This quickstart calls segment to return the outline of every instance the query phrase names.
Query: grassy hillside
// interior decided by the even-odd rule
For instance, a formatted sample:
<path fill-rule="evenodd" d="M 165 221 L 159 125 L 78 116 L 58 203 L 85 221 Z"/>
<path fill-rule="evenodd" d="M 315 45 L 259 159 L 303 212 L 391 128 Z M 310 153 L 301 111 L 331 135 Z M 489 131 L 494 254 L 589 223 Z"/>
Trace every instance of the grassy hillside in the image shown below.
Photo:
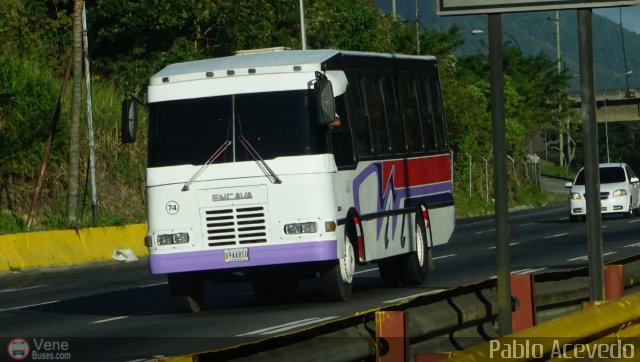
<path fill-rule="evenodd" d="M 140 142 L 128 145 L 120 144 L 119 128 L 120 110 L 123 91 L 108 81 L 94 80 L 92 87 L 92 94 L 97 188 L 99 211 L 99 219 L 96 225 L 114 225 L 145 221 L 144 188 L 146 157 L 146 118 L 141 111 L 141 128 L 139 132 Z M 27 151 L 28 155 L 18 163 L 12 166 L 8 178 L 4 180 L 0 200 L 0 234 L 24 231 L 38 172 L 44 153 L 44 144 L 42 140 L 48 133 L 54 115 L 52 104 L 56 98 L 61 86 L 61 80 L 50 79 L 47 92 L 30 98 L 29 105 L 44 99 L 49 100 L 49 108 L 40 114 L 38 122 L 41 129 L 38 133 L 40 139 Z M 43 182 L 42 189 L 31 230 L 48 229 L 62 229 L 66 227 L 66 186 L 68 155 L 68 128 L 70 90 L 67 90 L 62 109 L 61 119 L 56 130 L 51 156 Z M 82 138 L 81 150 L 82 173 L 81 178 L 80 226 L 94 225 L 91 219 L 91 192 L 87 178 L 88 148 L 86 136 Z M 86 135 L 86 107 L 83 111 L 82 135 Z M 24 115 L 14 107 L 10 112 L 18 120 Z M 30 89 L 16 87 L 16 92 L 26 92 Z M 34 74 L 38 79 L 38 83 L 42 82 L 42 74 Z M 14 157 L 15 162 L 21 158 Z"/>

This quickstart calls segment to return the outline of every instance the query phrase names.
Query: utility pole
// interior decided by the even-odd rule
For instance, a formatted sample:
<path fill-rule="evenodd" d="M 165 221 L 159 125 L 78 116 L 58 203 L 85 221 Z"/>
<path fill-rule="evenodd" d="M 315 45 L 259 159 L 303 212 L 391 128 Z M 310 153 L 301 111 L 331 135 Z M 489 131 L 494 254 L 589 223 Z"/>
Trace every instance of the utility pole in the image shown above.
<path fill-rule="evenodd" d="M 560 25 L 559 10 L 556 10 L 555 13 L 556 37 L 557 59 L 557 67 L 559 75 L 561 72 L 561 62 L 560 39 Z M 559 161 L 560 166 L 564 166 L 564 153 L 563 130 L 563 126 L 562 121 L 558 118 L 559 124 L 558 130 L 559 132 L 559 148 L 560 152 Z M 559 104 L 559 118 L 562 111 L 561 107 Z"/>
<path fill-rule="evenodd" d="M 89 168 L 92 196 L 92 220 L 95 224 L 98 218 L 98 206 L 96 186 L 95 162 L 94 141 L 93 121 L 92 112 L 91 77 L 88 50 L 88 42 L 86 16 L 86 3 L 83 2 L 82 16 L 83 46 L 83 50 L 85 71 L 85 75 L 87 106 L 87 126 L 88 136 L 89 158 Z"/>
<path fill-rule="evenodd" d="M 497 288 L 498 296 L 498 314 L 499 336 L 506 336 L 512 332 L 512 323 L 511 319 L 512 311 L 511 301 L 509 239 L 507 183 L 506 156 L 505 110 L 503 57 L 502 50 L 502 35 L 501 14 L 488 14 L 489 48 L 489 57 L 491 88 L 491 104 L 494 164 L 494 183 L 496 235 Z"/>
<path fill-rule="evenodd" d="M 73 229 L 77 227 L 79 168 L 80 151 L 79 146 L 79 135 L 80 131 L 79 124 L 80 118 L 82 69 L 82 16 L 83 0 L 74 0 L 73 31 L 73 78 L 71 115 L 71 119 L 69 129 L 69 155 L 68 178 L 67 219 L 67 226 Z"/>
<path fill-rule="evenodd" d="M 300 10 L 301 33 L 302 50 L 306 50 L 307 46 L 306 41 L 305 24 L 304 11 L 304 0 L 300 0 L 299 2 Z"/>
<path fill-rule="evenodd" d="M 397 17 L 396 4 L 396 0 L 392 0 L 392 13 L 395 20 Z"/>
<path fill-rule="evenodd" d="M 596 121 L 596 106 L 592 26 L 592 9 L 578 9 L 579 48 L 582 119 L 582 124 L 584 143 L 585 172 L 586 218 L 589 267 L 590 301 L 604 301 L 604 282 L 601 207 L 599 187 L 598 136 Z"/>
<path fill-rule="evenodd" d="M 419 15 L 420 17 L 419 8 L 419 0 L 415 0 L 416 18 L 416 54 L 420 54 L 420 20 Z"/>

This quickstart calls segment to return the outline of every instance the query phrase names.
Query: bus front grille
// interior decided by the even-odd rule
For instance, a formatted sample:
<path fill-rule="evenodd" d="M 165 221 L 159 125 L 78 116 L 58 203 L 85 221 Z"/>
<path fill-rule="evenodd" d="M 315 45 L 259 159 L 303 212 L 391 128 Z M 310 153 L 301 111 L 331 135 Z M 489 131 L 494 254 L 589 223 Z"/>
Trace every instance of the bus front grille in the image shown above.
<path fill-rule="evenodd" d="M 227 246 L 231 245 L 263 243 L 267 241 L 266 212 L 263 206 L 254 206 L 252 207 L 232 207 L 220 209 L 206 210 L 204 217 L 206 237 L 210 247 Z"/>

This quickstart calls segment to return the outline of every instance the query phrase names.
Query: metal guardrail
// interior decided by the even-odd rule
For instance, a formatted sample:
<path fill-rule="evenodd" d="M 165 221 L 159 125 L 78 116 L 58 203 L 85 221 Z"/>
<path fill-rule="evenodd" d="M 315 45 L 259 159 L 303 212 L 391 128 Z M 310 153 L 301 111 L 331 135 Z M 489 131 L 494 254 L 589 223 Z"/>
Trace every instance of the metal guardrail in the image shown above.
<path fill-rule="evenodd" d="M 463 286 L 437 293 L 415 297 L 394 305 L 373 309 L 296 332 L 263 339 L 252 340 L 247 343 L 218 350 L 183 356 L 179 360 L 216 361 L 226 360 L 241 361 L 281 361 L 285 360 L 326 361 L 343 361 L 368 360 L 374 356 L 377 347 L 375 341 L 375 312 L 380 311 L 403 311 L 407 314 L 410 355 L 466 349 L 498 337 L 496 278 Z M 581 267 L 576 269 L 539 273 L 534 276 L 534 292 L 537 322 L 540 323 L 580 309 L 583 302 L 589 299 L 588 267 Z M 640 285 L 640 254 L 606 264 L 624 264 L 625 294 L 633 293 Z M 163 361 L 172 360 L 166 357 Z"/>

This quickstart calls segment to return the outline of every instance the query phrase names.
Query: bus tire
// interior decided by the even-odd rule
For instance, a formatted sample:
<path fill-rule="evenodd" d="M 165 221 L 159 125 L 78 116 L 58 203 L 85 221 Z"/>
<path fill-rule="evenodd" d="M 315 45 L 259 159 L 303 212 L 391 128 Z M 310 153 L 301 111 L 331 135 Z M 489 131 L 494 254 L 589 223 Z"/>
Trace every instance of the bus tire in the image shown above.
<path fill-rule="evenodd" d="M 186 273 L 173 273 L 168 275 L 168 283 L 174 306 L 177 311 L 183 313 L 195 313 L 200 312 L 204 301 L 205 280 L 196 274 Z"/>
<path fill-rule="evenodd" d="M 431 234 L 430 222 L 428 219 L 428 213 L 425 206 L 420 206 L 415 215 L 415 242 L 416 250 L 406 255 L 400 265 L 399 272 L 402 285 L 422 285 L 425 281 L 429 265 L 428 258 L 428 249 L 430 244 Z M 427 214 L 426 219 L 423 215 Z"/>
<path fill-rule="evenodd" d="M 347 301 L 351 299 L 353 277 L 355 270 L 355 256 L 353 244 L 347 235 L 344 240 L 345 246 L 345 256 L 339 260 L 330 262 L 321 273 L 321 280 L 324 293 L 327 300 L 332 301 Z"/>

